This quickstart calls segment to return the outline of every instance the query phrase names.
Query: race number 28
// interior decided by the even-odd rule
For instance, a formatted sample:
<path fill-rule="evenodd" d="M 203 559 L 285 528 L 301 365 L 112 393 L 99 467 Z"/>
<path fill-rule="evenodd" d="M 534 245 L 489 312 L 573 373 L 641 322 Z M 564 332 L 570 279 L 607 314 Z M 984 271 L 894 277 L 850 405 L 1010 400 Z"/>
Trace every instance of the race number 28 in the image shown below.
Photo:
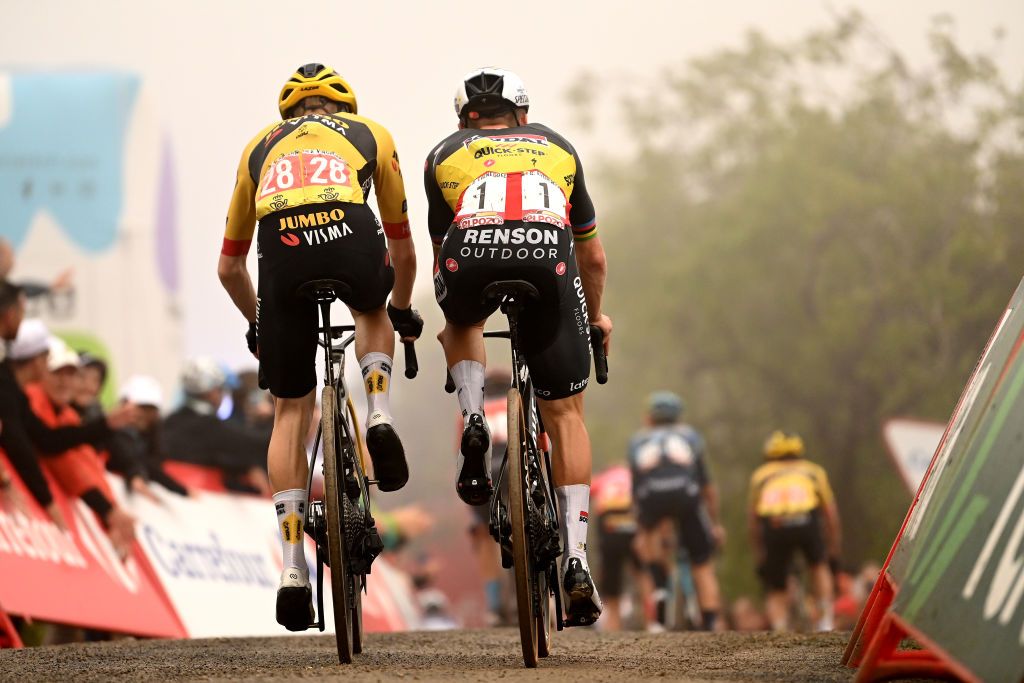
<path fill-rule="evenodd" d="M 308 186 L 351 186 L 350 175 L 351 171 L 342 159 L 330 153 L 322 153 L 300 152 L 282 156 L 269 166 L 263 179 L 259 196 L 264 197 L 271 194 Z"/>

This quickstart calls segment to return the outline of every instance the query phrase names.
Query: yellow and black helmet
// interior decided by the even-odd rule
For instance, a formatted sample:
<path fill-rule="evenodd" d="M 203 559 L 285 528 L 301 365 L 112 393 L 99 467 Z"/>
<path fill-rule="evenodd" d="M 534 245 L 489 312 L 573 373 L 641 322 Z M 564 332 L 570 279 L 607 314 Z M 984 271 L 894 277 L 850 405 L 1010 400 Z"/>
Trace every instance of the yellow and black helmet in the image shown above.
<path fill-rule="evenodd" d="M 770 435 L 765 442 L 764 447 L 764 456 L 769 459 L 774 459 L 788 457 L 799 457 L 803 456 L 805 449 L 804 443 L 801 437 L 796 434 L 788 434 L 777 430 Z"/>
<path fill-rule="evenodd" d="M 287 118 L 287 112 L 303 99 L 313 96 L 317 96 L 348 105 L 352 114 L 358 112 L 355 94 L 349 84 L 331 68 L 319 63 L 309 63 L 299 67 L 282 88 L 279 98 L 279 108 L 282 118 Z"/>

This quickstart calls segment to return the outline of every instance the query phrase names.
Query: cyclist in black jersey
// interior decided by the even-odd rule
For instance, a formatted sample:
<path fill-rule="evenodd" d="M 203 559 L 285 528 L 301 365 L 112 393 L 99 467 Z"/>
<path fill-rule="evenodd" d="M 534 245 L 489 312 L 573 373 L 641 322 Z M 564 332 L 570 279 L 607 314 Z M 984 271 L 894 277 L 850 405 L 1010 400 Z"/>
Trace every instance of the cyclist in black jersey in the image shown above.
<path fill-rule="evenodd" d="M 553 474 L 562 519 L 563 571 L 569 618 L 575 623 L 591 623 L 600 615 L 600 601 L 589 572 L 586 553 L 592 449 L 583 418 L 582 394 L 588 383 L 590 367 L 590 324 L 603 330 L 606 351 L 613 326 L 600 307 L 606 274 L 605 252 L 597 235 L 594 208 L 587 191 L 578 155 L 566 139 L 544 125 L 527 123 L 529 97 L 521 80 L 509 70 L 486 68 L 469 72 L 460 83 L 454 100 L 460 127 L 432 150 L 425 167 L 425 185 L 429 203 L 429 226 L 435 249 L 435 294 L 447 320 L 440 337 L 464 419 L 457 478 L 457 494 L 470 505 L 486 504 L 491 491 L 490 440 L 483 414 L 485 359 L 482 328 L 497 305 L 480 300 L 484 287 L 497 280 L 525 280 L 537 288 L 541 300 L 529 303 L 520 320 L 520 345 L 528 363 L 543 422 L 554 443 Z"/>

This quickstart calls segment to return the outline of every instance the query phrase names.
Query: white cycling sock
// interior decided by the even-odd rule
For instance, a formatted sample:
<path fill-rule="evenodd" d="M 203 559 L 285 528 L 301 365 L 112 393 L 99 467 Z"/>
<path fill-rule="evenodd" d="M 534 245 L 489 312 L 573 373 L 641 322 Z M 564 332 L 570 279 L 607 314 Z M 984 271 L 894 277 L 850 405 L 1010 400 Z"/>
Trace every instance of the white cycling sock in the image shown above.
<path fill-rule="evenodd" d="M 283 552 L 283 564 L 285 568 L 298 568 L 308 573 L 308 567 L 304 553 L 303 532 L 307 501 L 307 493 L 305 489 L 289 489 L 274 493 L 273 498 L 276 512 L 279 531 L 281 535 Z"/>
<path fill-rule="evenodd" d="M 391 422 L 389 395 L 392 366 L 392 358 L 381 352 L 372 352 L 363 356 L 359 361 L 367 397 L 367 427 L 383 422 Z"/>
<path fill-rule="evenodd" d="M 555 488 L 555 491 L 562 516 L 561 532 L 564 558 L 576 557 L 589 569 L 586 552 L 589 511 L 589 500 L 590 486 L 585 484 L 575 484 Z"/>
<path fill-rule="evenodd" d="M 832 600 L 819 600 L 819 608 L 820 616 L 817 625 L 817 630 L 822 632 L 834 630 L 834 608 Z"/>
<path fill-rule="evenodd" d="M 482 363 L 471 360 L 465 360 L 457 363 L 449 369 L 457 390 L 457 394 L 465 426 L 471 414 L 483 414 L 483 397 L 485 373 L 485 368 Z"/>

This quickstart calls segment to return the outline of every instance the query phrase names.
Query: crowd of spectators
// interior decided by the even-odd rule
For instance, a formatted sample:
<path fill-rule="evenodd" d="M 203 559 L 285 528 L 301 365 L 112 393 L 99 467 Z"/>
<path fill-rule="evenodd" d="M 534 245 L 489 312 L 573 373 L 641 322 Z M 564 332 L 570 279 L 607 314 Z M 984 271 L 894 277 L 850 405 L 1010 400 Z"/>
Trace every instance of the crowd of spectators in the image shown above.
<path fill-rule="evenodd" d="M 0 283 L 0 354 L 0 446 L 14 472 L 0 471 L 0 493 L 20 509 L 29 504 L 11 484 L 13 473 L 25 484 L 29 494 L 60 529 L 69 527 L 61 507 L 55 504 L 53 486 L 68 498 L 81 499 L 99 518 L 117 552 L 126 556 L 134 539 L 136 520 L 118 501 L 106 472 L 118 474 L 128 496 L 143 496 L 158 502 L 157 487 L 182 497 L 195 493 L 168 469 L 169 460 L 199 466 L 214 472 L 226 489 L 269 496 L 265 460 L 273 409 L 269 395 L 253 384 L 233 402 L 226 399 L 232 389 L 228 374 L 209 358 L 187 360 L 181 378 L 182 401 L 169 414 L 162 387 L 152 376 L 130 376 L 118 389 L 114 404 L 106 407 L 99 400 L 110 375 L 107 360 L 89 352 L 75 350 L 38 319 L 24 317 L 27 296 L 23 288 L 3 279 Z"/>
<path fill-rule="evenodd" d="M 20 286 L 0 277 L 0 446 L 7 464 L 0 458 L 0 507 L 28 512 L 33 500 L 59 529 L 68 530 L 73 523 L 54 499 L 57 491 L 66 499 L 80 499 L 93 511 L 122 559 L 131 553 L 138 521 L 120 501 L 143 497 L 158 504 L 169 495 L 195 497 L 205 488 L 270 497 L 271 493 L 266 468 L 266 455 L 274 418 L 274 402 L 268 391 L 259 388 L 257 371 L 232 372 L 208 357 L 186 359 L 172 401 L 154 376 L 131 375 L 111 392 L 108 388 L 117 361 L 83 349 L 74 349 L 39 318 L 25 318 L 31 295 L 48 297 L 64 286 L 65 274 L 53 285 Z M 387 551 L 394 552 L 433 525 L 433 518 L 416 504 L 386 511 L 374 510 Z M 34 637 L 29 623 L 16 620 L 28 642 L 53 643 L 90 637 L 90 632 L 47 625 Z M 5 242 L 0 238 L 0 273 L 7 272 Z M 317 423 L 314 419 L 306 448 L 312 452 Z M 15 476 L 25 485 L 26 497 L 14 483 Z M 259 526 L 268 520 L 252 520 Z"/>

